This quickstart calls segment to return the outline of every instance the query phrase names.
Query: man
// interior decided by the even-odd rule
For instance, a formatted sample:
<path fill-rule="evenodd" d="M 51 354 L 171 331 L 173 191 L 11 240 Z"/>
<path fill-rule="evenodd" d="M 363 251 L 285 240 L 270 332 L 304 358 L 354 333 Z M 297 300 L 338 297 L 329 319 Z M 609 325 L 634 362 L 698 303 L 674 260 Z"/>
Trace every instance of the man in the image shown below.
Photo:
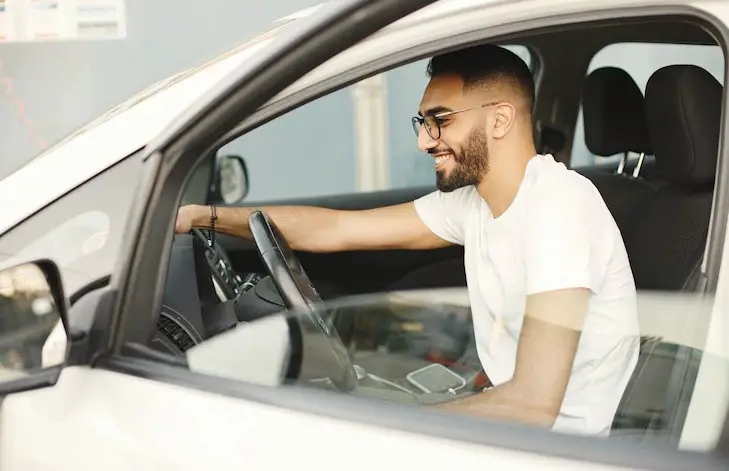
<path fill-rule="evenodd" d="M 465 266 L 479 358 L 494 387 L 476 395 L 438 407 L 470 414 L 519 421 L 580 433 L 607 434 L 618 404 L 637 360 L 638 330 L 634 281 L 620 233 L 599 193 L 589 181 L 547 155 L 537 155 L 532 135 L 533 79 L 524 62 L 508 50 L 492 45 L 484 45 L 434 57 L 427 68 L 430 80 L 422 98 L 419 115 L 413 119 L 420 149 L 433 157 L 438 191 L 406 204 L 363 211 L 342 211 L 308 207 L 264 207 L 293 249 L 317 252 L 382 249 L 432 249 L 458 243 L 465 246 Z M 216 229 L 240 237 L 251 237 L 246 220 L 253 208 L 218 208 Z M 176 231 L 185 233 L 192 227 L 208 227 L 211 209 L 200 205 L 180 208 Z"/>

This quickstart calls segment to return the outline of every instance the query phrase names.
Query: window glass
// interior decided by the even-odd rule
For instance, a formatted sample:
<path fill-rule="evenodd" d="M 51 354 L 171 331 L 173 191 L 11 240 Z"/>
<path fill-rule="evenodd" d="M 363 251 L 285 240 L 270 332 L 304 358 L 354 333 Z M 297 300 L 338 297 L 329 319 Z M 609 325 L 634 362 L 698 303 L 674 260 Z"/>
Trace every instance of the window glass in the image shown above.
<path fill-rule="evenodd" d="M 220 150 L 218 154 L 237 154 L 245 159 L 250 177 L 250 193 L 245 200 L 255 202 L 424 186 L 434 186 L 433 161 L 417 149 L 417 141 L 412 129 L 411 118 L 416 114 L 422 94 L 428 81 L 426 74 L 427 60 L 409 64 L 325 96 L 280 117 L 228 144 Z M 529 65 L 533 66 L 529 50 L 523 46 L 507 46 Z"/>
<path fill-rule="evenodd" d="M 66 296 L 71 296 L 79 289 L 90 283 L 110 274 L 115 267 L 133 197 L 141 178 L 142 167 L 141 154 L 137 154 L 122 161 L 51 204 L 24 222 L 0 237 L 0 268 L 7 267 L 39 259 L 49 259 L 59 266 Z"/>
<path fill-rule="evenodd" d="M 341 298 L 330 301 L 314 314 L 308 311 L 290 311 L 239 324 L 237 328 L 206 340 L 184 352 L 191 370 L 268 386 L 324 389 L 333 393 L 367 397 L 405 405 L 435 408 L 464 400 L 492 386 L 482 366 L 474 336 L 467 289 L 452 288 L 436 290 L 397 292 Z M 641 323 L 639 359 L 611 421 L 609 435 L 642 443 L 648 440 L 659 445 L 706 451 L 715 446 L 720 430 L 705 426 L 707 414 L 726 417 L 727 397 L 719 390 L 701 391 L 702 387 L 726 377 L 729 364 L 726 357 L 713 351 L 704 351 L 706 328 L 711 315 L 713 299 L 677 293 L 644 294 L 639 298 L 639 315 Z M 690 310 L 697 328 L 687 329 L 682 317 Z M 499 336 L 494 334 L 484 348 L 499 350 Z M 713 379 L 697 378 L 700 366 L 713 375 Z M 524 405 L 538 407 L 534 397 L 524 399 Z M 576 433 L 558 427 L 559 433 Z"/>
<path fill-rule="evenodd" d="M 607 46 L 595 54 L 587 70 L 587 74 L 599 68 L 609 66 L 621 68 L 630 74 L 637 84 L 641 91 L 645 92 L 645 87 L 651 75 L 657 70 L 663 67 L 674 64 L 690 64 L 700 66 L 712 74 L 720 83 L 724 83 L 724 60 L 722 49 L 718 46 L 663 44 L 627 43 L 620 43 Z M 621 156 L 601 157 L 596 161 L 596 156 L 590 153 L 585 144 L 582 106 L 580 106 L 574 137 L 571 160 L 571 167 L 587 167 L 600 163 L 607 164 L 613 162 L 616 166 Z"/>

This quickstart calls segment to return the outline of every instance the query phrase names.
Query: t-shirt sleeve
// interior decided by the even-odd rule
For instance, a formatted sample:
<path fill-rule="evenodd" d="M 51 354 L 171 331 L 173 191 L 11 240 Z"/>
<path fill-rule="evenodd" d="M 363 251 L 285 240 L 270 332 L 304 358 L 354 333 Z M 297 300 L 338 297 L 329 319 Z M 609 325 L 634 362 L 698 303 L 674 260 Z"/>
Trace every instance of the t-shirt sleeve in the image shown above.
<path fill-rule="evenodd" d="M 606 249 L 604 242 L 613 228 L 604 222 L 609 221 L 602 212 L 607 210 L 599 206 L 599 195 L 586 185 L 572 184 L 566 184 L 559 187 L 553 186 L 547 191 L 537 191 L 526 216 L 525 229 L 522 235 L 522 243 L 526 277 L 526 295 L 549 291 L 574 288 L 587 288 L 597 295 L 601 281 L 600 258 L 597 252 L 601 246 Z"/>
<path fill-rule="evenodd" d="M 470 207 L 473 201 L 474 190 L 470 187 L 464 187 L 451 192 L 434 191 L 414 201 L 414 205 L 417 213 L 427 227 L 440 238 L 457 245 L 464 245 L 466 224 Z"/>

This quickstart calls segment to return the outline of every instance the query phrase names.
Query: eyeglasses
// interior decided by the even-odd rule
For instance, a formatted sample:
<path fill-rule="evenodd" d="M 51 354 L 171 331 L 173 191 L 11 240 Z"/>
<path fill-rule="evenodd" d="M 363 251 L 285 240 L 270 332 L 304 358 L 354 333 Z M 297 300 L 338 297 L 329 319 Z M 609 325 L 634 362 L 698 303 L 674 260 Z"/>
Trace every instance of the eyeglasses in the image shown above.
<path fill-rule="evenodd" d="M 436 140 L 440 139 L 441 133 L 440 125 L 443 119 L 444 118 L 456 114 L 476 109 L 497 105 L 500 102 L 492 102 L 481 105 L 458 110 L 435 113 L 427 113 L 423 116 L 414 116 L 412 119 L 412 124 L 416 135 L 419 135 L 421 127 L 425 125 L 426 131 L 431 138 Z"/>

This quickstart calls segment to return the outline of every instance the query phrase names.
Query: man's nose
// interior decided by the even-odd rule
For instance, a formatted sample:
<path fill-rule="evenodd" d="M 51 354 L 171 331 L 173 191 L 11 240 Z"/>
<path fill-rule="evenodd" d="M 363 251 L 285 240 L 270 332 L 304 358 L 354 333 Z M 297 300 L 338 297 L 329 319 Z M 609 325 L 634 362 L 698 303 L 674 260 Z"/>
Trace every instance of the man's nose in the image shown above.
<path fill-rule="evenodd" d="M 425 128 L 425 126 L 421 126 L 418 135 L 418 148 L 423 152 L 428 152 L 429 149 L 435 148 L 438 144 L 438 140 L 433 139 L 428 133 Z"/>

